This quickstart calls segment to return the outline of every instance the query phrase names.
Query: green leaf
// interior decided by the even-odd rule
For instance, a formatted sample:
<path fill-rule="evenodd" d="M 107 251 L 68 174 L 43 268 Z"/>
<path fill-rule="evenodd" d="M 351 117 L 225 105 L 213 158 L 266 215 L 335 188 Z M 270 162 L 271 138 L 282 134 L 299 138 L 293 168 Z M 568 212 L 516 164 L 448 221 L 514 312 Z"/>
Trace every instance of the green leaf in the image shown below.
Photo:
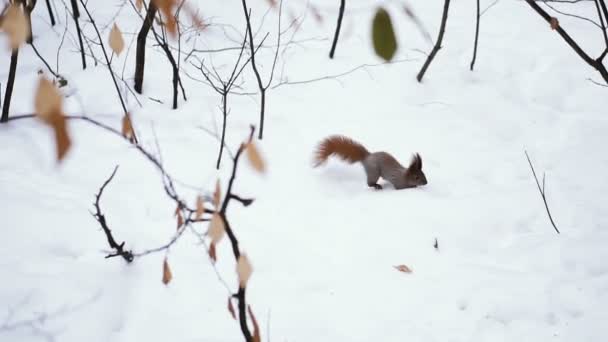
<path fill-rule="evenodd" d="M 385 60 L 390 61 L 393 57 L 397 49 L 397 43 L 391 19 L 389 13 L 384 8 L 380 7 L 377 11 L 373 20 L 372 33 L 373 44 L 376 54 Z"/>

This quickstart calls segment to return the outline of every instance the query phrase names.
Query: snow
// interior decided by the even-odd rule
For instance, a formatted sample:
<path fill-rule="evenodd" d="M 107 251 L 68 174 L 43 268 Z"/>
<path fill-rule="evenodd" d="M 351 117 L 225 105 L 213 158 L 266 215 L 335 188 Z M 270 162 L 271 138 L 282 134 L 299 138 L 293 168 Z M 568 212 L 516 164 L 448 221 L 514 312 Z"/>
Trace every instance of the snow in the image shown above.
<path fill-rule="evenodd" d="M 605 89 L 586 80 L 601 80 L 524 1 L 503 0 L 483 15 L 476 71 L 468 71 L 474 34 L 474 3 L 452 2 L 444 44 L 420 85 L 414 78 L 426 57 L 415 49 L 430 51 L 431 47 L 404 16 L 399 2 L 375 1 L 389 7 L 400 43 L 396 64 L 368 67 L 333 80 L 281 86 L 268 92 L 265 138 L 258 142 L 269 172 L 260 176 L 245 161 L 239 167 L 234 192 L 257 200 L 247 209 L 233 202 L 227 215 L 254 268 L 246 294 L 260 324 L 263 341 L 603 341 L 607 338 L 608 300 L 608 214 L 606 207 L 608 160 L 604 147 L 607 130 Z M 143 257 L 128 265 L 120 258 L 104 259 L 109 247 L 98 224 L 91 216 L 95 193 L 117 164 L 119 169 L 100 201 L 116 239 L 137 252 L 165 244 L 175 233 L 174 203 L 165 195 L 159 173 L 149 161 L 119 138 L 83 122 L 69 121 L 74 147 L 61 165 L 55 163 L 51 132 L 37 120 L 18 120 L 0 126 L 0 214 L 3 223 L 0 235 L 0 341 L 242 341 L 241 331 L 226 309 L 229 293 L 217 276 L 196 236 L 186 233 L 167 253 L 174 280 L 166 287 L 161 281 L 164 252 Z M 219 176 L 224 190 L 233 165 L 226 155 L 219 171 L 214 170 L 219 142 L 199 127 L 215 130 L 221 125 L 220 98 L 211 88 L 182 75 L 189 100 L 172 112 L 169 65 L 161 50 L 149 43 L 142 109 L 128 93 L 128 105 L 144 146 L 157 154 L 156 138 L 165 168 L 177 181 L 178 193 L 193 204 L 197 193 L 210 194 Z M 294 82 L 343 73 L 359 65 L 381 63 L 372 50 L 368 27 L 376 4 L 366 1 L 349 1 L 335 60 L 327 58 L 339 3 L 313 1 L 325 20 L 318 24 L 309 12 L 294 39 L 300 41 L 280 56 L 275 83 L 282 77 Z M 312 153 L 318 140 L 335 133 L 350 135 L 371 150 L 386 150 L 406 164 L 413 152 L 420 152 L 429 185 L 417 189 L 373 191 L 366 186 L 363 168 L 332 160 L 323 168 L 311 168 Z M 70 81 L 65 106 L 68 113 L 83 113 L 119 129 L 122 110 L 108 72 L 102 65 L 81 71 L 75 36 L 69 32 L 60 55 L 60 72 Z M 244 26 L 240 1 L 197 1 L 194 6 L 213 22 L 222 24 L 233 42 L 226 39 L 221 28 L 212 27 L 195 41 L 198 48 L 238 46 Z M 258 119 L 259 96 L 229 96 L 227 143 L 233 152 Z M 31 113 L 39 61 L 27 46 L 21 54 L 11 113 Z M 65 21 L 62 6 L 57 3 L 62 24 L 51 30 L 42 4 L 33 14 L 38 49 L 54 64 Z M 601 32 L 588 23 L 560 16 L 560 23 L 595 57 L 603 50 Z M 435 39 L 443 5 L 442 1 L 409 3 Z M 237 285 L 234 259 L 227 239 L 219 245 L 217 270 L 234 292 Z M 546 196 L 561 235 L 552 229 L 523 151 L 528 150 L 539 176 L 546 173 Z M 90 9 L 107 37 L 119 0 L 103 5 L 90 2 Z M 141 21 L 128 5 L 116 16 L 128 46 Z M 204 57 L 227 76 L 238 50 Z M 129 81 L 134 68 L 134 45 L 127 56 L 115 57 L 113 64 L 120 75 L 126 58 L 125 78 Z M 305 3 L 285 0 L 284 30 L 291 17 L 305 13 Z M 275 41 L 277 12 L 269 12 L 257 37 L 270 30 L 269 42 Z M 269 78 L 273 49 L 262 49 L 258 58 L 265 81 Z M 253 26 L 258 26 L 269 2 L 251 1 Z M 581 3 L 563 8 L 591 16 L 596 14 L 593 3 Z M 257 91 L 250 67 L 245 68 L 245 92 Z M 405 275 L 392 267 L 405 263 L 413 272 Z M 184 63 L 190 76 L 203 78 L 195 68 Z M 9 63 L 2 63 L 1 79 L 7 79 Z M 8 51 L 2 50 L 0 59 L 8 61 Z M 90 24 L 84 30 L 93 38 Z"/>

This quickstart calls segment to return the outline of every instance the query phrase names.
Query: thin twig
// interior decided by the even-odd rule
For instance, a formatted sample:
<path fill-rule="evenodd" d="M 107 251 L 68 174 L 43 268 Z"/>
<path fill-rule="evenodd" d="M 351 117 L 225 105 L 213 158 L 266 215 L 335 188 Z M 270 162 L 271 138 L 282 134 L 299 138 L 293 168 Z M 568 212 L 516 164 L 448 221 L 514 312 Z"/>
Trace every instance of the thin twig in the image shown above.
<path fill-rule="evenodd" d="M 476 0 L 476 26 L 474 44 L 473 56 L 470 65 L 470 70 L 473 71 L 475 62 L 476 61 L 478 42 L 479 33 L 480 19 L 480 0 Z"/>
<path fill-rule="evenodd" d="M 525 150 L 525 154 L 533 175 L 536 182 L 537 186 L 545 207 L 548 216 L 553 227 L 558 234 L 560 233 L 554 221 L 550 212 L 549 206 L 548 206 L 545 194 L 545 178 L 543 174 L 543 183 L 542 188 L 537 177 L 535 170 L 528 154 Z"/>
<path fill-rule="evenodd" d="M 347 71 L 338 74 L 319 77 L 305 80 L 289 81 L 282 81 L 272 86 L 270 89 L 276 89 L 283 86 L 289 85 L 293 85 L 308 84 L 328 80 L 337 80 L 341 77 L 348 75 L 362 69 L 365 70 L 368 68 L 372 68 L 382 66 L 412 61 L 417 59 L 402 59 L 400 60 L 394 60 L 389 62 L 385 62 L 374 64 L 362 64 L 355 67 Z"/>

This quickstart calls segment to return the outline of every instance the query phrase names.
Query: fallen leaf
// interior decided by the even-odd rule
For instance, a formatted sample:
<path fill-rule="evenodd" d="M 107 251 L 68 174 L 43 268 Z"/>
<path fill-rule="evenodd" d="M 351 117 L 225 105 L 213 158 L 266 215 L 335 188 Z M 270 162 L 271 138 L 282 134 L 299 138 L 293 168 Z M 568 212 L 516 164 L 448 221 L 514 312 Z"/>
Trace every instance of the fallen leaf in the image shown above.
<path fill-rule="evenodd" d="M 11 4 L 6 11 L 5 16 L 1 22 L 0 30 L 6 32 L 8 36 L 11 49 L 15 49 L 25 42 L 30 32 L 26 17 L 21 7 L 16 4 Z"/>
<path fill-rule="evenodd" d="M 406 273 L 411 273 L 412 271 L 408 266 L 404 265 L 399 265 L 397 266 L 392 266 L 396 269 L 401 272 Z"/>
<path fill-rule="evenodd" d="M 253 271 L 252 265 L 251 264 L 246 254 L 241 253 L 241 254 L 238 260 L 237 267 L 237 273 L 239 280 L 240 287 L 244 288 L 246 285 Z"/>
<path fill-rule="evenodd" d="M 163 274 L 162 281 L 166 286 L 172 279 L 172 274 L 168 263 L 166 257 L 163 263 Z"/>
<path fill-rule="evenodd" d="M 246 147 L 246 151 L 248 159 L 252 166 L 255 170 L 261 173 L 265 173 L 265 164 L 255 144 L 256 143 L 251 142 L 249 143 L 248 143 Z"/>

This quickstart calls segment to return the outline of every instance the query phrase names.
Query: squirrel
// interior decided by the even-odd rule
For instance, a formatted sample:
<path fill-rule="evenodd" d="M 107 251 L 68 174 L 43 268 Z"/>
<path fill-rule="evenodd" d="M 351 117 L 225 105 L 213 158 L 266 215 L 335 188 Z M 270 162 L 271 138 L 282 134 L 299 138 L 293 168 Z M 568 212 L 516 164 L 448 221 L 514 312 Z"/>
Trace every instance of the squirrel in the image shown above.
<path fill-rule="evenodd" d="M 425 175 L 422 170 L 422 159 L 418 153 L 414 154 L 412 160 L 407 168 L 403 167 L 393 156 L 388 153 L 383 151 L 371 153 L 361 144 L 348 137 L 341 135 L 333 135 L 326 138 L 319 143 L 314 158 L 314 163 L 313 167 L 317 167 L 323 164 L 332 155 L 336 155 L 345 161 L 351 164 L 358 162 L 362 163 L 367 176 L 367 185 L 377 190 L 383 189 L 378 183 L 378 179 L 381 177 L 392 184 L 397 189 L 411 188 L 428 184 Z"/>

